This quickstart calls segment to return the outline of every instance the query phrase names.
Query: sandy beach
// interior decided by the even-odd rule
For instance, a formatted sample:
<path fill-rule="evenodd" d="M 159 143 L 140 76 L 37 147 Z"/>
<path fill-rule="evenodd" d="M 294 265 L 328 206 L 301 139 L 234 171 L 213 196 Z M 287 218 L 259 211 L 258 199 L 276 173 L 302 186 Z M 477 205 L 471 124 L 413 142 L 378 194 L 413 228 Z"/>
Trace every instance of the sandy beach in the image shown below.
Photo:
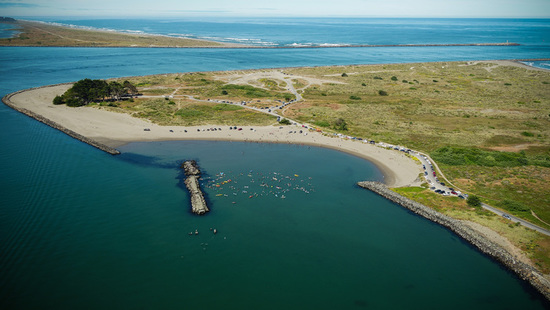
<path fill-rule="evenodd" d="M 401 152 L 385 149 L 358 141 L 344 139 L 306 130 L 298 126 L 280 126 L 276 123 L 272 126 L 256 127 L 245 126 L 240 130 L 230 130 L 228 126 L 219 126 L 215 124 L 192 127 L 166 126 L 160 126 L 142 119 L 135 118 L 129 115 L 92 108 L 73 108 L 62 105 L 53 105 L 52 100 L 57 95 L 63 94 L 71 85 L 66 84 L 45 87 L 23 91 L 13 95 L 10 99 L 15 106 L 29 110 L 61 125 L 82 135 L 112 147 L 117 147 L 130 142 L 141 141 L 186 140 L 213 140 L 300 144 L 324 147 L 338 150 L 361 157 L 373 163 L 380 169 L 384 176 L 384 182 L 391 187 L 400 187 L 420 184 L 419 174 L 423 171 L 421 166 Z M 218 130 L 209 130 L 216 127 Z"/>

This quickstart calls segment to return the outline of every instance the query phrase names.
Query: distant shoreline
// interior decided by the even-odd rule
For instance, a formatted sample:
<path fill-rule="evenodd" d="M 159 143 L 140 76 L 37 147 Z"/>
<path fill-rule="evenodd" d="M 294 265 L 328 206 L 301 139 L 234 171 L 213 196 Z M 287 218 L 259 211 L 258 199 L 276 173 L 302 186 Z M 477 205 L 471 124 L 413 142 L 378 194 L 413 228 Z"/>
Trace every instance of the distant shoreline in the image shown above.
<path fill-rule="evenodd" d="M 435 43 L 417 44 L 344 44 L 292 45 L 267 46 L 255 45 L 247 45 L 194 38 L 182 38 L 159 34 L 140 33 L 136 34 L 115 30 L 89 29 L 38 21 L 18 20 L 11 23 L 14 27 L 13 31 L 18 31 L 17 35 L 10 38 L 0 38 L 0 46 L 33 47 L 111 47 L 118 48 L 122 47 L 139 48 L 204 48 L 227 49 L 316 49 L 339 48 L 366 48 L 389 47 L 509 47 L 520 46 L 520 43 L 506 42 L 492 43 L 488 42 L 470 43 L 457 43 L 439 44 Z M 44 38 L 43 35 L 48 35 L 49 39 Z"/>
<path fill-rule="evenodd" d="M 508 47 L 521 46 L 517 43 L 482 43 L 460 44 L 398 44 L 376 45 L 325 45 L 303 46 L 263 46 L 241 45 L 236 44 L 232 45 L 215 41 L 206 41 L 198 39 L 185 39 L 187 40 L 191 40 L 218 43 L 227 45 L 213 46 L 142 46 L 112 45 L 106 46 L 88 45 L 77 45 L 73 46 L 67 45 L 28 45 L 20 44 L 2 45 L 0 42 L 0 46 L 23 47 L 71 47 L 94 48 L 161 48 L 184 49 L 324 49 L 347 48 L 370 48 L 393 47 L 474 47 Z"/>

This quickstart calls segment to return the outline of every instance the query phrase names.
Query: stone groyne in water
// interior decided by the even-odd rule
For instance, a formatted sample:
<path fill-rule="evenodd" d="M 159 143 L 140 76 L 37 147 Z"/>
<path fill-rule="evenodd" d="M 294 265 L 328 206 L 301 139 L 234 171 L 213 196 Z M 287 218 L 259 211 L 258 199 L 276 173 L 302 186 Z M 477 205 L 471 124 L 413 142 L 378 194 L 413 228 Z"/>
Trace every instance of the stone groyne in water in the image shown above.
<path fill-rule="evenodd" d="M 121 153 L 116 149 L 84 136 L 57 123 L 49 119 L 31 111 L 27 109 L 16 106 L 11 100 L 12 97 L 23 92 L 36 89 L 61 85 L 65 84 L 55 84 L 57 85 L 52 85 L 28 89 L 8 94 L 2 98 L 2 102 L 11 108 L 32 118 L 64 133 L 80 141 L 88 144 L 98 149 L 108 153 L 112 155 L 117 155 Z M 68 84 L 73 84 L 71 83 L 65 83 Z"/>
<path fill-rule="evenodd" d="M 209 211 L 205 200 L 202 192 L 200 188 L 199 180 L 201 172 L 195 160 L 190 160 L 184 162 L 181 166 L 185 173 L 186 177 L 184 182 L 189 192 L 191 200 L 192 212 L 198 215 L 202 215 Z"/>
<path fill-rule="evenodd" d="M 372 191 L 377 194 L 404 207 L 409 210 L 450 230 L 474 246 L 482 252 L 494 259 L 512 271 L 522 279 L 529 282 L 535 289 L 544 295 L 547 300 L 550 300 L 550 282 L 538 271 L 534 268 L 520 261 L 514 256 L 500 246 L 491 241 L 481 234 L 466 225 L 460 221 L 442 214 L 424 205 L 402 196 L 397 193 L 392 191 L 384 184 L 377 182 L 364 181 L 358 183 L 359 186 Z"/>

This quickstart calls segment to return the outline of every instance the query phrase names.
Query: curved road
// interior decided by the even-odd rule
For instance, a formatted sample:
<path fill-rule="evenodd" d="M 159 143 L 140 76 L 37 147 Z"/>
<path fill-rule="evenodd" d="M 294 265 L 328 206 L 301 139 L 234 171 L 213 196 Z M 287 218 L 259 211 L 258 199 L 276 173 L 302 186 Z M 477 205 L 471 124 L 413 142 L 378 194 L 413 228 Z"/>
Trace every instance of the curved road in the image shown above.
<path fill-rule="evenodd" d="M 428 181 L 430 183 L 430 187 L 436 187 L 432 190 L 437 190 L 437 189 L 445 191 L 446 193 L 450 193 L 451 191 L 449 187 L 440 184 L 440 180 L 432 173 L 435 171 L 431 161 L 428 156 L 419 152 L 411 152 L 413 156 L 419 159 L 422 164 L 426 167 L 425 171 L 429 174 L 425 175 L 425 177 Z M 524 226 L 539 232 L 546 235 L 550 236 L 550 230 L 544 228 L 519 218 L 512 216 L 501 210 L 486 204 L 482 203 L 483 208 L 507 219 L 515 223 L 519 223 Z M 435 168 L 440 175 L 447 180 L 434 162 Z"/>

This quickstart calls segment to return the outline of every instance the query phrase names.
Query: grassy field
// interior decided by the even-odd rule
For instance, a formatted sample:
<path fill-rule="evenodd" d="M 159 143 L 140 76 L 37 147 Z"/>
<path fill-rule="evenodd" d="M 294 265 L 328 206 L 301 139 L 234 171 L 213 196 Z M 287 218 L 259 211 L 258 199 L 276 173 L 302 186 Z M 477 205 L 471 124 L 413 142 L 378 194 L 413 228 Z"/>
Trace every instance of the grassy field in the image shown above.
<path fill-rule="evenodd" d="M 539 151 L 548 152 L 549 117 L 550 77 L 549 72 L 531 71 L 522 68 L 480 63 L 473 65 L 462 63 L 430 63 L 416 64 L 297 69 L 287 70 L 294 75 L 333 75 L 332 78 L 345 84 L 325 84 L 307 89 L 303 95 L 307 100 L 304 104 L 295 106 L 288 116 L 311 123 L 320 120 L 331 122 L 338 117 L 346 118 L 350 134 L 396 144 L 405 144 L 409 147 L 429 152 L 446 145 L 487 147 L 526 144 L 533 146 L 539 144 L 545 148 Z M 384 91 L 389 95 L 381 96 L 378 91 Z M 342 77 L 343 72 L 348 76 Z"/>
<path fill-rule="evenodd" d="M 146 99 L 148 100 L 134 100 L 134 102 L 121 102 L 115 107 L 107 107 L 109 110 L 129 113 L 136 117 L 148 119 L 160 125 L 194 126 L 207 124 L 210 125 L 247 125 L 264 126 L 276 123 L 275 117 L 245 109 L 239 106 L 223 104 L 207 103 L 185 100 Z"/>
<path fill-rule="evenodd" d="M 14 28 L 21 32 L 18 36 L 14 38 L 0 39 L 0 46 L 74 46 L 97 47 L 218 47 L 223 46 L 225 44 L 214 42 L 171 37 L 136 34 L 129 34 L 106 31 L 97 31 L 57 26 L 38 22 L 20 21 L 13 23 Z"/>
<path fill-rule="evenodd" d="M 249 86 L 243 87 L 236 85 L 228 85 L 213 78 L 210 74 L 200 73 L 190 73 L 188 74 L 179 74 L 161 75 L 127 78 L 119 81 L 128 80 L 138 87 L 144 98 L 137 98 L 130 101 L 123 101 L 112 103 L 104 103 L 105 108 L 113 111 L 127 113 L 137 117 L 148 119 L 160 125 L 192 126 L 197 125 L 247 125 L 264 126 L 276 123 L 276 117 L 245 108 L 239 105 L 233 105 L 189 99 L 189 95 L 196 99 L 214 99 L 222 101 L 264 100 L 274 98 L 283 98 L 286 94 Z M 158 98 L 146 98 L 153 95 Z"/>
<path fill-rule="evenodd" d="M 321 127 L 325 132 L 337 132 L 336 126 L 343 119 L 348 127 L 344 134 L 403 146 L 430 154 L 454 186 L 466 192 L 480 196 L 483 201 L 543 227 L 550 228 L 550 174 L 550 72 L 532 69 L 509 62 L 450 62 L 446 63 L 431 63 L 250 70 L 246 71 L 189 73 L 138 77 L 130 79 L 144 95 L 165 96 L 169 98 L 143 98 L 108 108 L 150 119 L 157 123 L 166 125 L 233 124 L 240 125 L 251 124 L 258 125 L 275 123 L 274 118 L 239 106 L 192 100 L 190 96 L 196 99 L 240 102 L 259 107 L 275 106 L 279 100 L 295 99 L 285 88 L 290 83 L 302 93 L 304 100 L 277 111 L 287 118 Z M 529 253 L 529 257 L 546 272 L 550 270 L 550 239 L 513 225 L 504 219 L 480 210 L 470 209 L 462 200 L 437 195 L 426 189 L 397 189 L 401 193 L 453 217 L 475 221 L 493 229 Z M 239 76 L 255 76 L 259 77 L 240 84 L 227 83 Z"/>

